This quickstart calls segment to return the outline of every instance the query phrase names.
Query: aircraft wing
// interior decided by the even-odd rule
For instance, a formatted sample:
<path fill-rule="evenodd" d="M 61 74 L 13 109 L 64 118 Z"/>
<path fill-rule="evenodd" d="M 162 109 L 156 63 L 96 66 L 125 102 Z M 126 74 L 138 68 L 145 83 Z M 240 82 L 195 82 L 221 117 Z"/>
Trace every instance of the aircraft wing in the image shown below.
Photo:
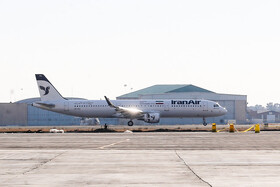
<path fill-rule="evenodd" d="M 134 119 L 135 118 L 139 118 L 143 117 L 144 112 L 141 110 L 134 108 L 128 108 L 124 107 L 116 106 L 105 96 L 106 101 L 109 106 L 113 108 L 115 108 L 116 112 L 117 112 L 119 117 Z"/>

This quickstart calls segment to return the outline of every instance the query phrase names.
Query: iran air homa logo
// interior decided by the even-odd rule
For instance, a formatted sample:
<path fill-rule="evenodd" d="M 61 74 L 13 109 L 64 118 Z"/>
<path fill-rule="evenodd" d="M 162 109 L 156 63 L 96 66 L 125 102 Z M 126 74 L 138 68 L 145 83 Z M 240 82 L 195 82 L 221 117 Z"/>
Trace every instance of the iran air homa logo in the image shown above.
<path fill-rule="evenodd" d="M 47 95 L 49 92 L 50 87 L 49 86 L 45 88 L 46 87 L 40 86 L 38 87 L 45 92 L 44 95 Z"/>

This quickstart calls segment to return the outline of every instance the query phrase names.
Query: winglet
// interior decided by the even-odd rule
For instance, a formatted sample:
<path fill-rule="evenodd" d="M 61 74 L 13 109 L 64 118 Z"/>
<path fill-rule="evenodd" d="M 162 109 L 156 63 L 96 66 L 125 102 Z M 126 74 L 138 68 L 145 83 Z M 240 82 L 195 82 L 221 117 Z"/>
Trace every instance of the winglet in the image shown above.
<path fill-rule="evenodd" d="M 113 105 L 111 101 L 108 99 L 110 98 L 108 98 L 105 96 L 104 96 L 106 101 L 109 106 L 115 108 L 119 108 L 117 106 Z"/>

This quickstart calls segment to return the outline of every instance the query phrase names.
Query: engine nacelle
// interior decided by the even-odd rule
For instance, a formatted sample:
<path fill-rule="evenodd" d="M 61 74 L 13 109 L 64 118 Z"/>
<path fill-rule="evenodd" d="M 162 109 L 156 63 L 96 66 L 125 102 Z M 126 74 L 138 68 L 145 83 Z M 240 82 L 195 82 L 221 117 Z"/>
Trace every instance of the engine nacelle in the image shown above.
<path fill-rule="evenodd" d="M 158 113 L 148 113 L 144 114 L 144 121 L 148 123 L 158 123 L 160 120 L 160 114 Z"/>

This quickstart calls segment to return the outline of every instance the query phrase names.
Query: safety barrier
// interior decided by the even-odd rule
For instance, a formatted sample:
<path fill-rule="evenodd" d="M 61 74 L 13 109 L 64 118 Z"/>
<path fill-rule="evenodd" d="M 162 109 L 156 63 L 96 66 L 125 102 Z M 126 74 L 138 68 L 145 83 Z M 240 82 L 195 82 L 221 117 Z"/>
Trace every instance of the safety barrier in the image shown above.
<path fill-rule="evenodd" d="M 235 133 L 233 132 L 235 131 L 234 124 L 230 124 L 229 129 L 230 134 L 231 133 Z"/>
<path fill-rule="evenodd" d="M 232 133 L 236 132 L 240 133 L 244 133 L 249 131 L 254 128 L 255 128 L 255 133 L 260 133 L 260 126 L 259 124 L 253 125 L 249 128 L 245 130 L 241 131 L 237 131 L 239 130 L 235 128 L 234 124 L 228 124 L 229 126 L 223 129 L 219 130 L 216 129 L 216 125 L 214 122 L 212 125 L 212 132 L 220 132 L 228 130 L 228 132 Z"/>
<path fill-rule="evenodd" d="M 259 124 L 256 124 L 255 127 L 255 133 L 260 133 L 260 128 Z"/>
<path fill-rule="evenodd" d="M 212 123 L 212 132 L 217 132 L 216 125 L 216 123 Z"/>
<path fill-rule="evenodd" d="M 255 127 L 255 125 L 253 125 L 248 129 L 241 132 L 247 132 L 251 130 L 251 129 Z"/>

